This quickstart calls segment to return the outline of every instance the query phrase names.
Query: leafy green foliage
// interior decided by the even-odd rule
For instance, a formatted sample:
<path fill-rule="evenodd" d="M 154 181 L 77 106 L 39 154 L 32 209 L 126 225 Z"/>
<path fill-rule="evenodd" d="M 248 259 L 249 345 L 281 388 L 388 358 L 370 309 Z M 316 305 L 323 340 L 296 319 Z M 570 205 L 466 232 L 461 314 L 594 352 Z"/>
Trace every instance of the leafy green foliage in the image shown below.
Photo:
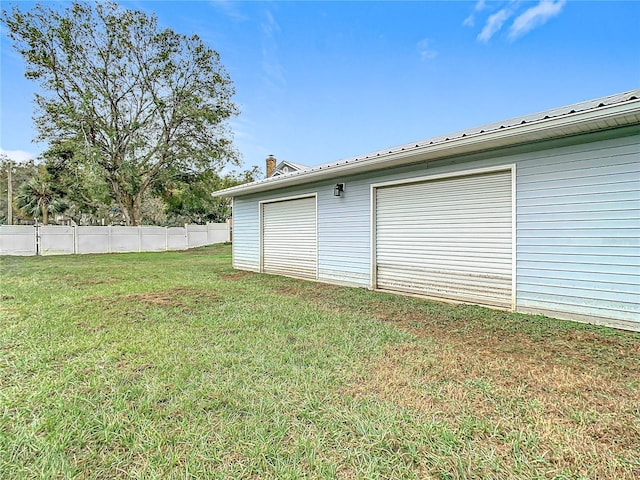
<path fill-rule="evenodd" d="M 3 12 L 2 19 L 15 46 L 26 62 L 26 77 L 39 82 L 42 90 L 35 98 L 38 109 L 35 120 L 40 139 L 66 150 L 65 163 L 75 162 L 72 174 L 89 176 L 99 174 L 111 198 L 118 206 L 127 224 L 136 225 L 142 222 L 142 204 L 146 194 L 160 182 L 190 172 L 216 171 L 228 163 L 237 164 L 237 153 L 233 150 L 226 120 L 237 114 L 237 107 L 231 100 L 234 90 L 229 76 L 220 62 L 219 55 L 196 36 L 186 36 L 158 26 L 157 18 L 138 11 L 125 9 L 112 2 L 92 4 L 75 2 L 65 9 L 39 4 L 29 11 L 23 11 L 17 6 Z"/>
<path fill-rule="evenodd" d="M 9 160 L 6 156 L 0 157 L 0 224 L 6 224 L 8 213 L 8 179 L 9 177 L 8 172 L 11 167 L 12 175 L 13 200 L 15 198 L 20 186 L 25 183 L 38 174 L 38 168 L 33 161 L 18 163 Z M 14 215 L 14 222 L 16 221 L 18 212 L 15 211 L 15 205 L 13 205 Z"/>
<path fill-rule="evenodd" d="M 14 205 L 14 221 L 32 222 L 34 217 L 41 218 L 41 211 L 27 208 L 23 211 L 16 211 L 15 201 L 20 188 L 36 177 L 44 178 L 48 188 L 57 199 L 64 202 L 51 207 L 66 205 L 65 216 L 80 225 L 122 224 L 123 217 L 116 203 L 110 198 L 108 186 L 97 168 L 77 160 L 73 151 L 60 144 L 45 153 L 39 164 L 32 161 L 24 163 L 14 163 L 5 158 L 0 158 L 0 224 L 6 223 L 8 198 L 8 169 L 11 164 Z M 211 192 L 244 183 L 254 181 L 261 177 L 260 168 L 255 167 L 242 173 L 233 171 L 224 175 L 208 170 L 199 173 L 177 174 L 157 183 L 142 199 L 141 223 L 152 225 L 179 226 L 189 223 L 224 222 L 231 216 L 231 205 L 229 199 L 212 197 Z M 52 213 L 60 213 L 59 208 Z"/>
<path fill-rule="evenodd" d="M 109 186 L 102 174 L 100 168 L 91 162 L 83 161 L 82 152 L 76 151 L 74 142 L 56 142 L 44 155 L 43 166 L 57 188 L 66 198 L 70 206 L 66 214 L 79 225 L 100 224 L 103 219 L 109 224 L 122 222 L 122 215 L 114 216 L 114 212 L 118 211 L 117 205 L 110 195 Z"/>
<path fill-rule="evenodd" d="M 44 225 L 48 224 L 49 214 L 53 214 L 62 213 L 68 209 L 68 205 L 60 196 L 57 190 L 50 178 L 45 172 L 41 171 L 37 175 L 21 185 L 15 201 L 15 205 L 19 210 L 24 218 L 41 218 Z"/>
<path fill-rule="evenodd" d="M 212 197 L 211 192 L 227 188 L 244 183 L 255 181 L 260 177 L 261 173 L 257 166 L 251 169 L 240 173 L 234 172 L 221 176 L 211 171 L 184 174 L 173 178 L 163 186 L 161 194 L 166 206 L 166 211 L 172 224 L 181 224 L 189 222 L 199 223 L 214 222 L 225 222 L 231 215 L 231 204 L 228 198 Z"/>

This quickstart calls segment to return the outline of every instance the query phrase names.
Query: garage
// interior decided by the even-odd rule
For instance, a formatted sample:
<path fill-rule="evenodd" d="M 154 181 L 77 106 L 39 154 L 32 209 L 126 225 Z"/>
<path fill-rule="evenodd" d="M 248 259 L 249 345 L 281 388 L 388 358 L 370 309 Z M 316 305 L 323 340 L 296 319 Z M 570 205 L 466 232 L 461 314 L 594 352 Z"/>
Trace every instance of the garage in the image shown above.
<path fill-rule="evenodd" d="M 317 279 L 317 233 L 316 196 L 309 196 L 301 198 L 292 198 L 261 202 L 261 272 L 311 279 Z"/>
<path fill-rule="evenodd" d="M 318 281 L 413 295 L 444 301 L 470 303 L 569 320 L 640 331 L 640 304 L 639 300 L 640 178 L 640 90 L 634 90 L 405 144 L 230 188 L 214 194 L 233 198 L 234 235 L 233 258 L 235 268 L 251 271 L 282 271 L 285 275 L 308 276 Z M 286 222 L 295 209 L 275 202 L 316 196 L 317 212 L 307 199 L 308 212 L 315 211 L 317 237 L 309 237 L 310 251 L 309 270 L 289 268 L 299 260 L 284 257 L 304 251 L 304 242 L 278 254 L 267 250 L 296 242 L 304 229 L 284 224 L 285 238 L 270 240 L 271 232 L 266 232 L 267 252 L 263 252 L 263 203 L 268 210 L 280 208 L 273 221 Z M 279 237 L 282 231 L 277 227 L 272 236 Z M 267 218 L 267 229 L 274 224 Z M 263 270 L 263 255 L 268 259 Z"/>
<path fill-rule="evenodd" d="M 408 182 L 373 185 L 374 199 L 374 288 L 411 293 L 442 299 L 503 308 L 513 308 L 514 301 L 513 268 L 514 222 L 513 212 L 512 169 L 423 179 Z"/>

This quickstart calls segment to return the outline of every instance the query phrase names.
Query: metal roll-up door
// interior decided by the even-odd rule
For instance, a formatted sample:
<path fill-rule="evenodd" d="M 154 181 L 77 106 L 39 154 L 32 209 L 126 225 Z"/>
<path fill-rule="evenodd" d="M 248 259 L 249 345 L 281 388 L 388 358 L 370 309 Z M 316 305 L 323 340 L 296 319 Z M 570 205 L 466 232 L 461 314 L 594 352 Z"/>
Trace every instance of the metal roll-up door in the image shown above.
<path fill-rule="evenodd" d="M 266 203 L 262 204 L 262 272 L 305 278 L 316 279 L 317 273 L 317 240 L 316 217 L 316 197 L 303 198 Z"/>
<path fill-rule="evenodd" d="M 408 292 L 456 301 L 506 308 L 512 307 L 512 198 L 511 171 L 500 172 L 376 188 L 375 236 L 376 288 Z"/>

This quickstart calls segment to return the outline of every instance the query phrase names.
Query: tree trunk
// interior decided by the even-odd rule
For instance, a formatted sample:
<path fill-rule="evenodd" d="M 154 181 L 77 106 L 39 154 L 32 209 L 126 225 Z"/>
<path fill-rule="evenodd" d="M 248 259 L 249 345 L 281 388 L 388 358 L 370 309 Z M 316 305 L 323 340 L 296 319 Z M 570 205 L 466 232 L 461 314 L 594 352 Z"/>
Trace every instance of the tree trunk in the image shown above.
<path fill-rule="evenodd" d="M 134 195 L 122 191 L 119 184 L 115 181 L 110 182 L 114 198 L 124 218 L 125 224 L 128 226 L 137 226 L 141 224 L 142 218 L 142 200 L 144 191 L 140 191 Z"/>
<path fill-rule="evenodd" d="M 45 201 L 41 202 L 42 221 L 43 225 L 47 225 L 48 223 L 48 206 Z"/>
<path fill-rule="evenodd" d="M 119 203 L 119 207 L 122 214 L 126 226 L 131 226 L 133 225 L 131 217 L 131 214 L 129 210 L 123 203 Z"/>
<path fill-rule="evenodd" d="M 143 192 L 139 192 L 133 199 L 133 207 L 131 212 L 133 224 L 137 226 L 141 224 L 142 220 L 142 198 Z"/>
<path fill-rule="evenodd" d="M 115 178 L 109 178 L 109 182 L 113 196 L 113 198 L 118 206 L 120 212 L 122 213 L 125 225 L 129 226 L 133 225 L 131 218 L 131 206 L 132 208 L 131 196 L 127 193 L 122 191 L 118 182 Z"/>
<path fill-rule="evenodd" d="M 142 219 L 142 192 L 137 193 L 139 194 L 133 195 L 127 193 L 123 194 L 118 202 L 125 218 L 125 222 L 127 226 L 140 226 Z"/>

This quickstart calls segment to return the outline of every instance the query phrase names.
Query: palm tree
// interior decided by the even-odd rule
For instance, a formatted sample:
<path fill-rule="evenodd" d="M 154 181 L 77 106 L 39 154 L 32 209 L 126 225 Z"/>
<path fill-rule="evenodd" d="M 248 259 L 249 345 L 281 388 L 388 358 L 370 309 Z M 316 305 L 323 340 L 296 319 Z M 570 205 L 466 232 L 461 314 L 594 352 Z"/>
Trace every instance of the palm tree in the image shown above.
<path fill-rule="evenodd" d="M 51 184 L 44 179 L 38 176 L 21 185 L 15 202 L 16 206 L 24 216 L 31 218 L 42 217 L 42 224 L 48 224 L 48 217 L 49 213 L 62 213 L 69 207 L 66 203 L 60 199 L 54 198 L 56 196 Z"/>

